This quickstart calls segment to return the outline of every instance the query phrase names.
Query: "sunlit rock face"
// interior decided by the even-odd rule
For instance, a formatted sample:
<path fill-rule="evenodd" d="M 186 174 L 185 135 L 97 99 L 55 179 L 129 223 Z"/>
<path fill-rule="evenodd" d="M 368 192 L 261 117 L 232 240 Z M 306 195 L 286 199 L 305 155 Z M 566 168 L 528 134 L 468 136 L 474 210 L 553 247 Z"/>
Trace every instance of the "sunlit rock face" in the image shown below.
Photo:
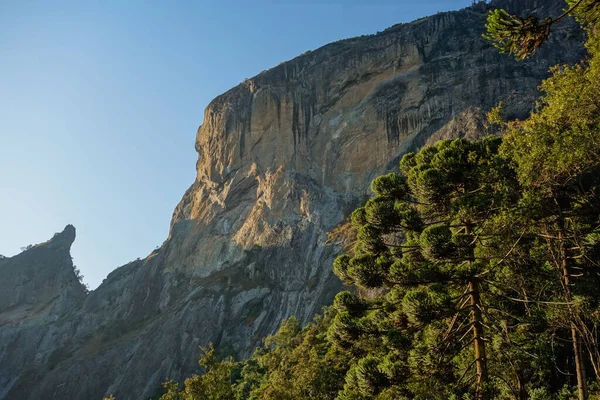
<path fill-rule="evenodd" d="M 98 289 L 87 295 L 75 276 L 68 250 L 76 234 L 71 226 L 51 240 L 12 258 L 0 260 L 0 399 L 91 399 L 114 393 L 119 400 L 153 397 L 166 377 L 178 379 L 197 371 L 198 348 L 212 342 L 224 352 L 244 357 L 285 318 L 293 314 L 305 323 L 329 303 L 342 284 L 331 273 L 331 263 L 343 244 L 327 235 L 345 221 L 352 209 L 367 198 L 372 177 L 396 168 L 402 154 L 439 139 L 459 137 L 477 138 L 483 134 L 483 114 L 503 99 L 510 116 L 525 117 L 535 104 L 536 89 L 552 64 L 577 61 L 583 54 L 582 37 L 567 24 L 553 33 L 549 44 L 532 59 L 518 63 L 499 53 L 481 37 L 488 5 L 482 4 L 462 11 L 443 13 L 373 35 L 333 43 L 259 74 L 213 100 L 207 108 L 196 139 L 198 158 L 196 179 L 174 211 L 169 239 L 145 259 L 134 261 L 113 271 Z M 505 0 L 494 3 L 523 13 L 557 14 L 563 6 L 563 1 Z"/>

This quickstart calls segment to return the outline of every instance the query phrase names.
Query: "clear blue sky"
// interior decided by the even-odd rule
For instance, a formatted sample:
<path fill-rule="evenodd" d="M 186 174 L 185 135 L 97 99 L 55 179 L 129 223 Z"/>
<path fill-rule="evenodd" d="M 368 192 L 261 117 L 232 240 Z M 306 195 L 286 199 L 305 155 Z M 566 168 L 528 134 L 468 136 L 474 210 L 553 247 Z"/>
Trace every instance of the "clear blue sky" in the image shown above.
<path fill-rule="evenodd" d="M 77 238 L 71 253 L 90 287 L 95 289 L 111 270 L 138 257 L 144 257 L 166 239 L 172 211 L 195 177 L 194 133 L 202 121 L 204 108 L 214 97 L 263 70 L 335 40 L 378 32 L 393 24 L 469 5 L 471 0 L 407 1 L 368 0 L 358 1 L 295 0 L 277 1 L 146 1 L 120 0 L 54 1 L 0 0 L 0 255 L 13 256 L 22 246 L 46 240 L 70 222 L 77 228 Z"/>

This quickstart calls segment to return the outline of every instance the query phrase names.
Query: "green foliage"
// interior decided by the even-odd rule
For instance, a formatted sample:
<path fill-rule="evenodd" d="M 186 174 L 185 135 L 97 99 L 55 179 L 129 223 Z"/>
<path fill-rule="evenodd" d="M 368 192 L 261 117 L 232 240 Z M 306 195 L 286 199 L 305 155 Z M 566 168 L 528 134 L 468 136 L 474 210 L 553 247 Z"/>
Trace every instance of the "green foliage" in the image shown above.
<path fill-rule="evenodd" d="M 453 237 L 452 232 L 447 225 L 432 225 L 423 230 L 419 238 L 420 243 L 423 256 L 428 260 L 433 262 L 450 258 L 452 258 L 456 251 L 456 247 L 453 242 Z"/>
<path fill-rule="evenodd" d="M 183 391 L 179 391 L 177 384 L 171 381 L 166 382 L 164 385 L 166 392 L 161 398 L 161 400 L 230 400 L 235 398 L 235 392 L 232 384 L 233 382 L 234 373 L 239 370 L 239 364 L 234 361 L 230 358 L 223 361 L 218 361 L 214 347 L 211 343 L 208 348 L 202 348 L 203 354 L 199 361 L 200 366 L 204 367 L 205 373 L 202 375 L 195 375 L 185 380 L 185 387 Z"/>
<path fill-rule="evenodd" d="M 503 150 L 515 161 L 520 180 L 528 186 L 551 191 L 554 186 L 568 182 L 575 176 L 596 167 L 600 153 L 600 114 L 598 110 L 598 94 L 600 90 L 600 58 L 599 39 L 597 35 L 591 38 L 589 46 L 592 58 L 587 66 L 579 65 L 573 67 L 557 66 L 552 69 L 553 76 L 541 84 L 541 89 L 545 94 L 540 103 L 540 107 L 526 121 L 509 123 Z"/>
<path fill-rule="evenodd" d="M 406 182 L 404 178 L 397 173 L 389 173 L 389 174 L 377 177 L 373 181 L 371 185 L 371 189 L 376 195 L 390 197 L 395 199 L 402 200 L 406 196 L 407 190 Z"/>
<path fill-rule="evenodd" d="M 323 316 L 317 316 L 314 321 L 303 329 L 294 317 L 283 321 L 281 328 L 273 335 L 267 337 L 264 341 L 265 346 L 256 350 L 251 359 L 241 362 L 235 362 L 231 358 L 221 361 L 217 360 L 215 350 L 212 345 L 207 349 L 203 349 L 204 353 L 200 360 L 200 365 L 204 367 L 206 373 L 186 379 L 184 389 L 180 390 L 175 382 L 169 381 L 164 384 L 166 392 L 160 400 L 239 399 L 270 399 L 274 400 L 333 399 L 342 387 L 348 367 L 348 356 L 332 347 L 327 338 L 327 330 L 336 314 L 333 309 L 325 309 Z"/>
<path fill-rule="evenodd" d="M 352 316 L 360 316 L 366 311 L 367 307 L 367 303 L 362 299 L 354 295 L 347 291 L 345 291 L 337 294 L 334 301 L 333 307 L 338 314 L 347 313 Z"/>

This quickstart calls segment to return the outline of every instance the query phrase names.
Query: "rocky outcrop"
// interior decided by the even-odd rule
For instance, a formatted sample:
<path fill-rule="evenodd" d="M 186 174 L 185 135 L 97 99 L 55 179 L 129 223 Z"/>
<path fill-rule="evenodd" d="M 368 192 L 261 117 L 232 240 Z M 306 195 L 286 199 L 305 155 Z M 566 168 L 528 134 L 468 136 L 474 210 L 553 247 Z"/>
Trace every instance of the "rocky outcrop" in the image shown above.
<path fill-rule="evenodd" d="M 75 228 L 69 225 L 60 233 L 55 234 L 51 240 L 37 245 L 14 257 L 0 259 L 0 398 L 5 398 L 17 381 L 26 379 L 30 372 L 42 368 L 49 368 L 61 357 L 68 354 L 68 338 L 61 326 L 61 322 L 75 314 L 82 305 L 86 296 L 86 290 L 76 276 L 70 253 L 70 248 L 75 238 Z"/>
<path fill-rule="evenodd" d="M 67 250 L 75 235 L 72 226 L 48 242 L 0 263 L 0 399 L 90 399 L 113 393 L 121 400 L 151 397 L 167 377 L 179 379 L 197 370 L 199 347 L 213 341 L 222 352 L 246 357 L 267 333 L 273 332 L 284 318 L 294 314 L 305 323 L 333 298 L 341 283 L 331 274 L 331 262 L 342 244 L 327 235 L 344 221 L 352 209 L 369 195 L 369 183 L 375 175 L 396 168 L 401 155 L 434 139 L 463 136 L 477 137 L 482 134 L 482 114 L 503 99 L 511 116 L 524 116 L 533 108 L 536 89 L 552 64 L 578 60 L 583 54 L 580 35 L 563 26 L 551 35 L 551 43 L 529 61 L 518 63 L 500 54 L 481 38 L 488 4 L 482 4 L 457 12 L 443 13 L 408 24 L 395 26 L 375 35 L 336 42 L 270 69 L 216 98 L 207 108 L 195 142 L 198 153 L 197 178 L 174 211 L 169 238 L 161 247 L 142 260 L 137 260 L 113 271 L 97 289 L 86 295 L 73 273 Z M 559 13 L 562 1 L 500 0 L 495 4 L 524 12 Z"/>

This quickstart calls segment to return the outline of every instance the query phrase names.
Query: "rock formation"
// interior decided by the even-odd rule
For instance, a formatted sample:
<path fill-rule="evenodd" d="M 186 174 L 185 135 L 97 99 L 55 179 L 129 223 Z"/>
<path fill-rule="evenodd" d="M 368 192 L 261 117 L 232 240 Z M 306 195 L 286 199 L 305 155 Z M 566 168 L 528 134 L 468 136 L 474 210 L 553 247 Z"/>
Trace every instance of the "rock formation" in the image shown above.
<path fill-rule="evenodd" d="M 328 237 L 369 194 L 370 179 L 384 171 L 396 169 L 400 155 L 437 138 L 481 136 L 483 113 L 504 99 L 509 115 L 525 116 L 534 105 L 538 86 L 552 64 L 577 61 L 582 55 L 581 34 L 566 25 L 558 26 L 547 45 L 533 59 L 518 63 L 499 53 L 481 37 L 488 5 L 481 3 L 465 10 L 440 14 L 387 29 L 379 34 L 335 42 L 263 72 L 213 100 L 205 111 L 203 124 L 197 132 L 197 178 L 174 211 L 169 238 L 159 249 L 110 273 L 99 288 L 87 294 L 74 273 L 68 250 L 76 235 L 73 227 L 15 257 L 0 260 L 0 399 L 95 399 L 114 392 L 119 400 L 149 398 L 167 377 L 180 379 L 198 369 L 199 346 L 212 342 L 223 352 L 243 357 L 279 326 L 280 320 L 294 314 L 304 323 L 331 301 L 341 284 L 331 273 L 331 264 L 342 243 Z M 497 0 L 493 5 L 520 11 L 556 14 L 564 4 L 559 0 Z"/>

